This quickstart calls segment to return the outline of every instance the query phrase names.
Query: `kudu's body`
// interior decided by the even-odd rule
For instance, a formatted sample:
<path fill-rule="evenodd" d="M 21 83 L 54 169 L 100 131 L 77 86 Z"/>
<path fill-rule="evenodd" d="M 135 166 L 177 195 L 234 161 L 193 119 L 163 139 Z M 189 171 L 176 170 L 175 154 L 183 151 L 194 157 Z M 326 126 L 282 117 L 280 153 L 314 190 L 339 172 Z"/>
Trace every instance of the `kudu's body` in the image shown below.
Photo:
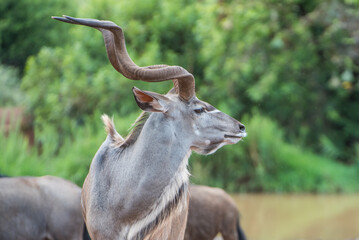
<path fill-rule="evenodd" d="M 222 189 L 196 185 L 191 185 L 189 188 L 189 208 L 186 231 L 185 232 L 185 240 L 213 240 L 218 233 L 221 233 L 224 240 L 244 240 L 246 239 L 243 231 L 240 226 L 239 219 L 239 213 L 235 203 L 229 195 Z"/>
<path fill-rule="evenodd" d="M 106 116 L 102 117 L 109 135 L 96 154 L 92 162 L 89 173 L 84 183 L 82 196 L 83 212 L 88 229 L 92 239 L 161 240 L 170 240 L 183 239 L 184 235 L 188 210 L 188 175 L 187 167 L 188 159 L 192 150 L 202 154 L 208 154 L 212 153 L 225 144 L 234 144 L 246 135 L 244 126 L 234 119 L 216 109 L 212 106 L 196 98 L 194 77 L 184 69 L 178 66 L 156 65 L 145 67 L 138 67 L 128 55 L 122 29 L 112 22 L 89 19 L 81 19 L 66 16 L 53 18 L 64 22 L 89 26 L 100 30 L 103 35 L 109 60 L 114 68 L 129 79 L 153 82 L 173 80 L 175 86 L 168 94 L 164 95 L 133 88 L 133 93 L 138 106 L 147 113 L 142 114 L 133 131 L 125 140 L 116 131 L 112 121 Z"/>
<path fill-rule="evenodd" d="M 81 190 L 79 187 L 72 183 L 60 178 L 49 176 L 42 177 L 0 177 L 0 239 L 7 240 L 17 240 L 21 239 L 32 240 L 78 240 L 83 239 L 84 229 L 84 223 L 81 212 L 81 206 L 80 202 Z"/>

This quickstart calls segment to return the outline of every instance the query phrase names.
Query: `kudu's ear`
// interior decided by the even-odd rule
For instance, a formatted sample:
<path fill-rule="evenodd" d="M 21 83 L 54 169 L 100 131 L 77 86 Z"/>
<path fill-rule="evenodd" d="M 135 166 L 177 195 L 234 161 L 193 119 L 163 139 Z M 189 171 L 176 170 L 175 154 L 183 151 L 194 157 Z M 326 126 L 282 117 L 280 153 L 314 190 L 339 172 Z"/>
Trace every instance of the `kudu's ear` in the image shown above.
<path fill-rule="evenodd" d="M 168 104 L 170 100 L 167 97 L 160 94 L 148 91 L 144 91 L 139 89 L 135 87 L 133 87 L 132 91 L 133 89 L 134 96 L 138 106 L 143 110 L 147 112 L 163 112 L 163 113 L 167 112 L 168 108 Z"/>

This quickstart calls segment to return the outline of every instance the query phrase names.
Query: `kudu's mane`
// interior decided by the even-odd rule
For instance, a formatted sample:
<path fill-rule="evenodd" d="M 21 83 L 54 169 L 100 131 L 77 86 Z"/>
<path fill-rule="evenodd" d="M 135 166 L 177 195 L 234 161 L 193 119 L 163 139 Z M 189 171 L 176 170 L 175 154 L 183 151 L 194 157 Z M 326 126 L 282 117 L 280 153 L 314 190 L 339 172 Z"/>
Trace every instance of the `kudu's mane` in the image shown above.
<path fill-rule="evenodd" d="M 142 130 L 151 113 L 147 112 L 142 112 L 132 125 L 129 133 L 124 140 L 116 130 L 115 127 L 113 120 L 109 118 L 106 114 L 102 115 L 102 120 L 105 126 L 105 129 L 115 147 L 127 147 L 131 145 L 136 141 Z"/>

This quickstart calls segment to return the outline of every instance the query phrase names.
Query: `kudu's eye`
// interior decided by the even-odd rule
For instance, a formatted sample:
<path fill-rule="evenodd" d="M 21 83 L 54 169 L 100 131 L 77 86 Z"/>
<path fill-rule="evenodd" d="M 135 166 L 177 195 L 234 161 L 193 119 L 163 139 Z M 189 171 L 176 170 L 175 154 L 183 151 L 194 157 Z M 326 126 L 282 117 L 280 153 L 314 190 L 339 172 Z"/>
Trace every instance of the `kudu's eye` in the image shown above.
<path fill-rule="evenodd" d="M 193 110 L 198 114 L 205 112 L 205 108 L 203 107 Z"/>

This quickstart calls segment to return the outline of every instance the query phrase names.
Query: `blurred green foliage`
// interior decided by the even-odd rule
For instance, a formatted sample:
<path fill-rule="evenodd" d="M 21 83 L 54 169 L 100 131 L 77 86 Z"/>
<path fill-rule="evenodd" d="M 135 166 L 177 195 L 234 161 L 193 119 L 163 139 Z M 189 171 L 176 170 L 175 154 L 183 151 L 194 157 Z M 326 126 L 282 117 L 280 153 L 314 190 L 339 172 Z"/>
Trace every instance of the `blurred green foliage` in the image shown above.
<path fill-rule="evenodd" d="M 96 113 L 96 119 L 99 120 L 81 127 L 76 127 L 76 133 L 73 139 L 66 138 L 63 146 L 58 154 L 54 155 L 54 151 L 56 147 L 57 140 L 52 137 L 56 134 L 51 127 L 46 127 L 41 135 L 43 143 L 41 147 L 41 154 L 37 151 L 40 149 L 28 145 L 27 139 L 21 133 L 18 127 L 7 136 L 0 135 L 1 154 L 0 157 L 0 173 L 12 176 L 31 175 L 36 176 L 49 175 L 53 175 L 65 178 L 70 180 L 81 186 L 88 172 L 91 160 L 101 143 L 106 138 L 104 128 L 100 120 L 100 114 Z M 136 118 L 136 114 L 132 114 L 125 118 L 116 119 L 117 130 L 122 133 L 126 132 L 129 125 L 132 119 Z M 0 130 L 3 126 L 0 122 Z"/>
<path fill-rule="evenodd" d="M 359 167 L 351 167 L 316 155 L 300 148 L 284 142 L 282 130 L 272 121 L 260 115 L 255 115 L 249 119 L 246 115 L 247 129 L 252 135 L 238 144 L 221 149 L 215 154 L 204 157 L 194 153 L 190 159 L 191 182 L 195 183 L 220 187 L 232 192 L 244 191 L 257 192 L 315 192 L 322 193 L 353 192 L 358 191 L 359 173 Z M 91 160 L 99 146 L 106 136 L 102 123 L 98 121 L 86 121 L 85 125 L 76 128 L 75 136 L 71 139 L 67 138 L 59 153 L 55 156 L 53 152 L 56 141 L 52 136 L 56 133 L 47 127 L 42 135 L 44 143 L 42 154 L 38 154 L 35 148 L 30 148 L 20 131 L 14 131 L 7 137 L 0 135 L 0 144 L 3 148 L 0 158 L 0 172 L 11 176 L 24 175 L 56 175 L 70 180 L 81 186 L 87 174 Z M 135 120 L 138 114 L 134 113 L 126 117 L 114 117 L 115 122 L 118 132 L 124 136 L 128 130 L 128 126 Z M 100 119 L 100 114 L 95 112 L 96 120 Z"/>
<path fill-rule="evenodd" d="M 64 176 L 80 183 L 95 150 L 100 146 L 102 133 L 98 116 L 102 112 L 119 116 L 121 120 L 138 111 L 130 90 L 133 85 L 143 89 L 164 93 L 171 88 L 171 82 L 151 84 L 129 81 L 114 70 L 107 59 L 101 34 L 94 29 L 57 22 L 51 19 L 51 15 L 66 15 L 111 20 L 124 28 L 129 55 L 140 66 L 164 63 L 183 66 L 195 75 L 197 96 L 243 122 L 248 128 L 248 137 L 240 144 L 223 148 L 214 155 L 206 157 L 194 155 L 191 161 L 195 182 L 220 186 L 233 191 L 312 191 L 325 192 L 357 190 L 359 162 L 359 83 L 358 79 L 359 69 L 359 0 L 286 0 L 218 1 L 208 0 L 198 1 L 142 0 L 124 1 L 102 0 L 62 2 L 57 0 L 53 2 L 20 0 L 16 2 L 5 0 L 0 5 L 0 40 L 1 48 L 0 63 L 17 66 L 21 76 L 21 91 L 19 78 L 5 66 L 0 69 L 7 72 L 0 82 L 6 82 L 6 89 L 16 92 L 11 100 L 4 95 L 0 96 L 1 105 L 18 104 L 17 93 L 22 94 L 26 106 L 35 118 L 36 139 L 38 144 L 42 143 L 43 155 L 25 151 L 24 157 L 37 158 L 66 159 L 63 164 L 48 164 L 44 170 L 53 168 L 49 173 Z M 8 160 L 21 158 L 11 154 Z M 91 151 L 81 145 L 91 144 Z M 82 134 L 88 134 L 82 142 Z"/>
<path fill-rule="evenodd" d="M 15 106 L 20 105 L 23 103 L 22 98 L 23 98 L 23 94 L 20 88 L 21 80 L 20 78 L 18 69 L 14 67 L 4 65 L 0 65 L 0 87 L 1 85 L 0 92 L 0 102 L 2 107 L 7 106 Z"/>
<path fill-rule="evenodd" d="M 4 0 L 0 2 L 0 50 L 1 48 L 0 61 L 3 64 L 19 67 L 21 71 L 27 59 L 31 55 L 37 54 L 40 49 L 45 46 L 51 46 L 60 45 L 66 42 L 67 36 L 67 30 L 66 26 L 54 25 L 49 20 L 49 16 L 56 14 L 61 14 L 65 11 L 71 14 L 75 12 L 74 10 L 79 2 L 71 1 L 51 0 L 53 1 L 37 0 L 19 0 L 15 1 L 9 0 Z"/>

